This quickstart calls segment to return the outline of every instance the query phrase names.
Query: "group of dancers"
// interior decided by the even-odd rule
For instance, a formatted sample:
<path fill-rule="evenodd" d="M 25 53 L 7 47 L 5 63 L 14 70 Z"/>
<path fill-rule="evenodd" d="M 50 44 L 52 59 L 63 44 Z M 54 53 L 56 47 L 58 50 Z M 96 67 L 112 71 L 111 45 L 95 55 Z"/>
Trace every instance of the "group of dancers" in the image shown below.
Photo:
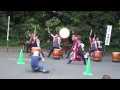
<path fill-rule="evenodd" d="M 81 59 L 84 63 L 84 65 L 86 65 L 86 61 L 88 57 L 91 57 L 94 51 L 98 51 L 99 50 L 100 52 L 101 48 L 101 43 L 102 43 L 97 36 L 97 39 L 95 33 L 93 38 L 89 37 L 90 43 L 89 53 L 88 56 L 84 49 L 85 44 L 83 42 L 82 44 L 81 37 L 79 40 L 77 36 L 73 35 L 72 40 L 73 41 L 71 50 L 69 52 L 66 58 L 69 58 L 69 60 L 67 64 L 69 64 L 73 61 L 81 61 Z M 61 37 L 57 34 L 53 35 L 49 30 L 48 32 L 53 38 L 53 45 L 47 57 L 51 57 L 50 56 L 54 49 L 62 49 L 61 44 Z M 27 51 L 25 52 L 28 52 L 30 48 L 30 51 L 32 47 L 40 47 L 40 41 L 37 36 L 33 33 L 34 34 L 29 34 L 29 38 L 30 42 L 27 48 Z M 35 59 L 34 57 L 33 59 L 32 57 L 31 62 L 32 60 L 31 64 L 31 66 L 33 70 L 36 70 L 36 68 L 39 70 L 41 70 L 41 65 L 39 65 L 38 62 L 36 63 L 38 64 L 33 63 L 33 61 L 34 63 Z M 44 58 L 44 55 L 41 51 L 40 57 L 41 57 L 43 58 L 37 58 L 40 60 L 36 60 L 39 61 L 41 60 L 44 61 L 43 56 Z M 36 52 L 35 52 L 33 56 L 36 56 Z M 49 71 L 43 70 L 43 72 L 47 72 Z M 63 54 L 61 57 L 63 58 Z M 35 64 L 36 66 L 32 65 Z M 70 55 L 70 59 L 69 57 Z M 32 67 L 34 66 L 34 68 Z M 42 56 L 41 55 L 42 53 Z"/>
<path fill-rule="evenodd" d="M 81 39 L 78 40 L 78 37 L 73 35 L 73 40 L 72 38 L 73 41 L 72 48 L 68 54 L 66 58 L 68 58 L 71 53 L 70 61 L 69 59 L 68 65 L 69 64 L 73 61 L 78 61 L 83 60 L 84 64 L 85 65 L 86 65 L 86 61 L 88 58 L 89 57 L 93 57 L 93 52 L 96 51 L 102 51 L 102 46 L 101 45 L 102 41 L 100 41 L 98 37 L 97 38 L 95 33 L 94 32 L 94 37 L 89 36 L 91 37 L 89 37 L 90 42 L 89 53 L 87 53 L 84 51 L 84 47 L 85 45 L 86 44 L 82 43 Z"/>

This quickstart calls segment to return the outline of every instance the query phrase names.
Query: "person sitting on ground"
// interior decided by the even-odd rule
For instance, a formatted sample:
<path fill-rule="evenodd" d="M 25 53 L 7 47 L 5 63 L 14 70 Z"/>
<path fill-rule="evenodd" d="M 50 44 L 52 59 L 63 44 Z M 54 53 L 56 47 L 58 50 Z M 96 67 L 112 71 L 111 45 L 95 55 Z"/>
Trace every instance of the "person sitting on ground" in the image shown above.
<path fill-rule="evenodd" d="M 112 78 L 108 75 L 103 75 L 102 79 L 110 79 Z"/>
<path fill-rule="evenodd" d="M 40 55 L 39 57 L 39 52 L 38 51 L 34 51 L 34 54 L 31 59 L 31 67 L 33 71 L 38 72 L 49 73 L 49 71 L 45 69 L 45 66 L 38 62 L 40 62 L 40 61 L 44 63 L 45 63 L 45 61 L 41 54 Z"/>

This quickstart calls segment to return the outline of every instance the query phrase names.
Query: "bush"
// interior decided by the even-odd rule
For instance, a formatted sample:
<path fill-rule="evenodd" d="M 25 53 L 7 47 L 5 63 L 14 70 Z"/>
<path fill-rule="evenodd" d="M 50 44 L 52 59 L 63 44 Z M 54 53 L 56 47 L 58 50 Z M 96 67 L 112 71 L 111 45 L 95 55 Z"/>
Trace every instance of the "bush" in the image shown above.
<path fill-rule="evenodd" d="M 9 42 L 9 46 L 19 46 L 19 41 L 11 40 Z M 0 41 L 0 46 L 6 46 L 7 45 L 7 41 L 3 40 Z"/>

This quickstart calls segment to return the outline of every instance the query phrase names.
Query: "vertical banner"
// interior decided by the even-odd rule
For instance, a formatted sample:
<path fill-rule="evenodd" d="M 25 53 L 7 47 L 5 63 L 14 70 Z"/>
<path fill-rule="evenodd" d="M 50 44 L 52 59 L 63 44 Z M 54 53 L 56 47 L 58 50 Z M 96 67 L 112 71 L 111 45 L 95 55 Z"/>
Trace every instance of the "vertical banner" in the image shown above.
<path fill-rule="evenodd" d="M 8 16 L 8 23 L 7 34 L 7 41 L 9 41 L 9 28 L 10 20 L 10 16 Z"/>
<path fill-rule="evenodd" d="M 7 52 L 8 52 L 9 40 L 9 30 L 10 20 L 10 16 L 8 16 L 8 22 L 7 35 Z"/>
<path fill-rule="evenodd" d="M 109 47 L 111 35 L 112 28 L 112 25 L 107 25 L 106 37 L 105 41 L 105 45 L 108 45 Z"/>

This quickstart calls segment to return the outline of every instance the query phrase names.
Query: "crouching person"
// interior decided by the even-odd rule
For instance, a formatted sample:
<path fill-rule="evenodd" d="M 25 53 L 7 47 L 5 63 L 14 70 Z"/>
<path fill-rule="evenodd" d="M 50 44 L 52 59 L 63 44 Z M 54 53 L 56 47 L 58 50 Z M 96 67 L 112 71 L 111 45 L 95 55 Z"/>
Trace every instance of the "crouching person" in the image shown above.
<path fill-rule="evenodd" d="M 38 51 L 34 51 L 34 54 L 31 59 L 31 67 L 33 71 L 38 72 L 49 73 L 49 71 L 45 69 L 45 66 L 44 65 L 39 62 L 41 62 L 45 63 L 45 61 L 41 54 L 40 55 L 39 57 L 39 52 Z"/>

